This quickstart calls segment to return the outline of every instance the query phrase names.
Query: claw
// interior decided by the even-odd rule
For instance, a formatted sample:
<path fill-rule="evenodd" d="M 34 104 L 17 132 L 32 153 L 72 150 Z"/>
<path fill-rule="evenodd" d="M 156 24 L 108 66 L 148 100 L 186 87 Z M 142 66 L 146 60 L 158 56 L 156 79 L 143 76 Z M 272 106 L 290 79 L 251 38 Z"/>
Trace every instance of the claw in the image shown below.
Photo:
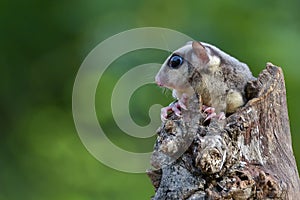
<path fill-rule="evenodd" d="M 171 103 L 170 105 L 161 109 L 161 120 L 164 121 L 167 119 L 169 112 L 170 111 L 174 112 L 175 115 L 179 117 L 181 117 L 181 109 L 187 110 L 186 103 L 188 99 L 188 95 L 184 94 L 183 94 L 180 99 L 176 102 Z"/>
<path fill-rule="evenodd" d="M 168 111 L 172 110 L 172 107 L 170 106 L 168 106 L 161 109 L 161 120 L 164 121 L 166 120 L 168 115 Z"/>
<path fill-rule="evenodd" d="M 212 113 L 208 115 L 204 121 L 205 122 L 217 116 L 217 114 L 216 113 Z"/>
<path fill-rule="evenodd" d="M 211 114 L 215 112 L 215 108 L 211 107 L 206 107 L 208 108 L 205 108 L 204 112 L 208 114 Z"/>
<path fill-rule="evenodd" d="M 176 102 L 171 103 L 170 105 L 161 109 L 161 120 L 163 121 L 167 120 L 167 119 L 169 112 L 170 111 L 174 112 L 175 115 L 179 117 L 181 117 L 181 109 L 187 110 L 186 104 L 189 96 L 186 94 L 182 94 L 181 98 Z"/>
<path fill-rule="evenodd" d="M 211 107 L 210 107 L 203 105 L 202 109 L 205 114 L 206 112 L 207 116 L 204 121 L 205 122 L 212 119 L 213 118 L 217 118 L 219 120 L 223 120 L 227 117 L 225 117 L 225 113 L 223 112 L 221 112 L 221 113 L 217 115 L 215 112 L 215 108 Z"/>
<path fill-rule="evenodd" d="M 179 103 L 178 102 L 176 103 L 175 104 L 172 108 L 172 112 L 173 110 L 176 116 L 177 115 L 179 118 L 181 115 L 181 111 L 177 108 L 180 107 Z"/>
<path fill-rule="evenodd" d="M 178 106 L 183 109 L 186 110 L 187 110 L 187 108 L 183 102 L 182 101 L 178 101 Z"/>

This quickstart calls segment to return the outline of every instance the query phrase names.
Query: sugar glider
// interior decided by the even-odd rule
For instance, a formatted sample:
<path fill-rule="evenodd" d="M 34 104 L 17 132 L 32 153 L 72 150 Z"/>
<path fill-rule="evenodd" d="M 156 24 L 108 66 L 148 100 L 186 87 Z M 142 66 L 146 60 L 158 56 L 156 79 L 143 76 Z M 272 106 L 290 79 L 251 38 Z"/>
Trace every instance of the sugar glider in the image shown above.
<path fill-rule="evenodd" d="M 163 64 L 155 78 L 156 83 L 160 86 L 168 88 L 173 90 L 172 94 L 178 101 L 162 109 L 162 119 L 166 119 L 169 111 L 174 111 L 176 115 L 180 116 L 180 109 L 186 109 L 185 103 L 188 98 L 196 92 L 201 98 L 203 104 L 210 114 L 217 113 L 221 116 L 235 112 L 238 108 L 244 105 L 246 101 L 245 94 L 245 87 L 248 81 L 257 79 L 254 77 L 246 64 L 241 62 L 214 46 L 203 42 L 193 41 L 194 42 L 189 42 L 182 47 L 172 53 Z M 196 71 L 200 76 L 195 88 L 191 86 L 190 79 Z"/>

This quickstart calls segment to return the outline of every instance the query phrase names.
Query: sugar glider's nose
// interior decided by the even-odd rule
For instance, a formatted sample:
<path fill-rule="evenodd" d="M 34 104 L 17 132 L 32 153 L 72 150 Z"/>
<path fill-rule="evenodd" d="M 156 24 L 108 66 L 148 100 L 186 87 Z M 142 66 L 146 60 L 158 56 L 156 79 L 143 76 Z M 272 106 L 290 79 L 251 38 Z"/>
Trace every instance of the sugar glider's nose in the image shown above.
<path fill-rule="evenodd" d="M 155 79 L 156 84 L 159 86 L 163 86 L 163 84 L 160 80 L 158 76 L 156 76 Z"/>
<path fill-rule="evenodd" d="M 157 80 L 155 81 L 158 86 L 163 86 L 163 84 L 159 81 Z"/>

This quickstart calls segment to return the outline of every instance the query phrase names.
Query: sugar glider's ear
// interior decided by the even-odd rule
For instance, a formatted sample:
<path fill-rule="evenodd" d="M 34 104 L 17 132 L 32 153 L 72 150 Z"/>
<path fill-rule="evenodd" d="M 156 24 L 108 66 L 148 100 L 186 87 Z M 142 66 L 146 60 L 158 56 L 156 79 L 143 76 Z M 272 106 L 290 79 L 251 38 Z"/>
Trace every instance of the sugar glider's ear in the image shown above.
<path fill-rule="evenodd" d="M 192 47 L 194 52 L 200 60 L 202 62 L 205 64 L 207 64 L 209 62 L 209 58 L 207 52 L 205 48 L 201 43 L 197 41 L 193 41 L 192 43 Z"/>

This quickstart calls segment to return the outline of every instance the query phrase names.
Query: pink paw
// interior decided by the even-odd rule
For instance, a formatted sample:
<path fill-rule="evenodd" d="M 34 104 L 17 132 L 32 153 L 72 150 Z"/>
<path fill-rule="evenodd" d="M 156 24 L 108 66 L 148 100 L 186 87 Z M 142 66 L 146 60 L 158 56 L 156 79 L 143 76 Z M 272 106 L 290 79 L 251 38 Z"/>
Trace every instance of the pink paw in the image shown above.
<path fill-rule="evenodd" d="M 174 112 L 175 115 L 179 117 L 181 116 L 181 109 L 187 110 L 186 105 L 188 97 L 187 95 L 183 94 L 181 98 L 176 102 L 171 103 L 170 105 L 161 109 L 161 119 L 162 121 L 166 120 L 170 112 Z"/>
<path fill-rule="evenodd" d="M 222 112 L 217 115 L 215 111 L 215 108 L 211 107 L 210 107 L 203 105 L 202 110 L 203 108 L 203 112 L 207 114 L 207 115 L 204 121 L 205 122 L 212 119 L 213 118 L 217 118 L 219 120 L 223 120 L 227 117 L 225 117 L 225 113 L 223 112 Z"/>

